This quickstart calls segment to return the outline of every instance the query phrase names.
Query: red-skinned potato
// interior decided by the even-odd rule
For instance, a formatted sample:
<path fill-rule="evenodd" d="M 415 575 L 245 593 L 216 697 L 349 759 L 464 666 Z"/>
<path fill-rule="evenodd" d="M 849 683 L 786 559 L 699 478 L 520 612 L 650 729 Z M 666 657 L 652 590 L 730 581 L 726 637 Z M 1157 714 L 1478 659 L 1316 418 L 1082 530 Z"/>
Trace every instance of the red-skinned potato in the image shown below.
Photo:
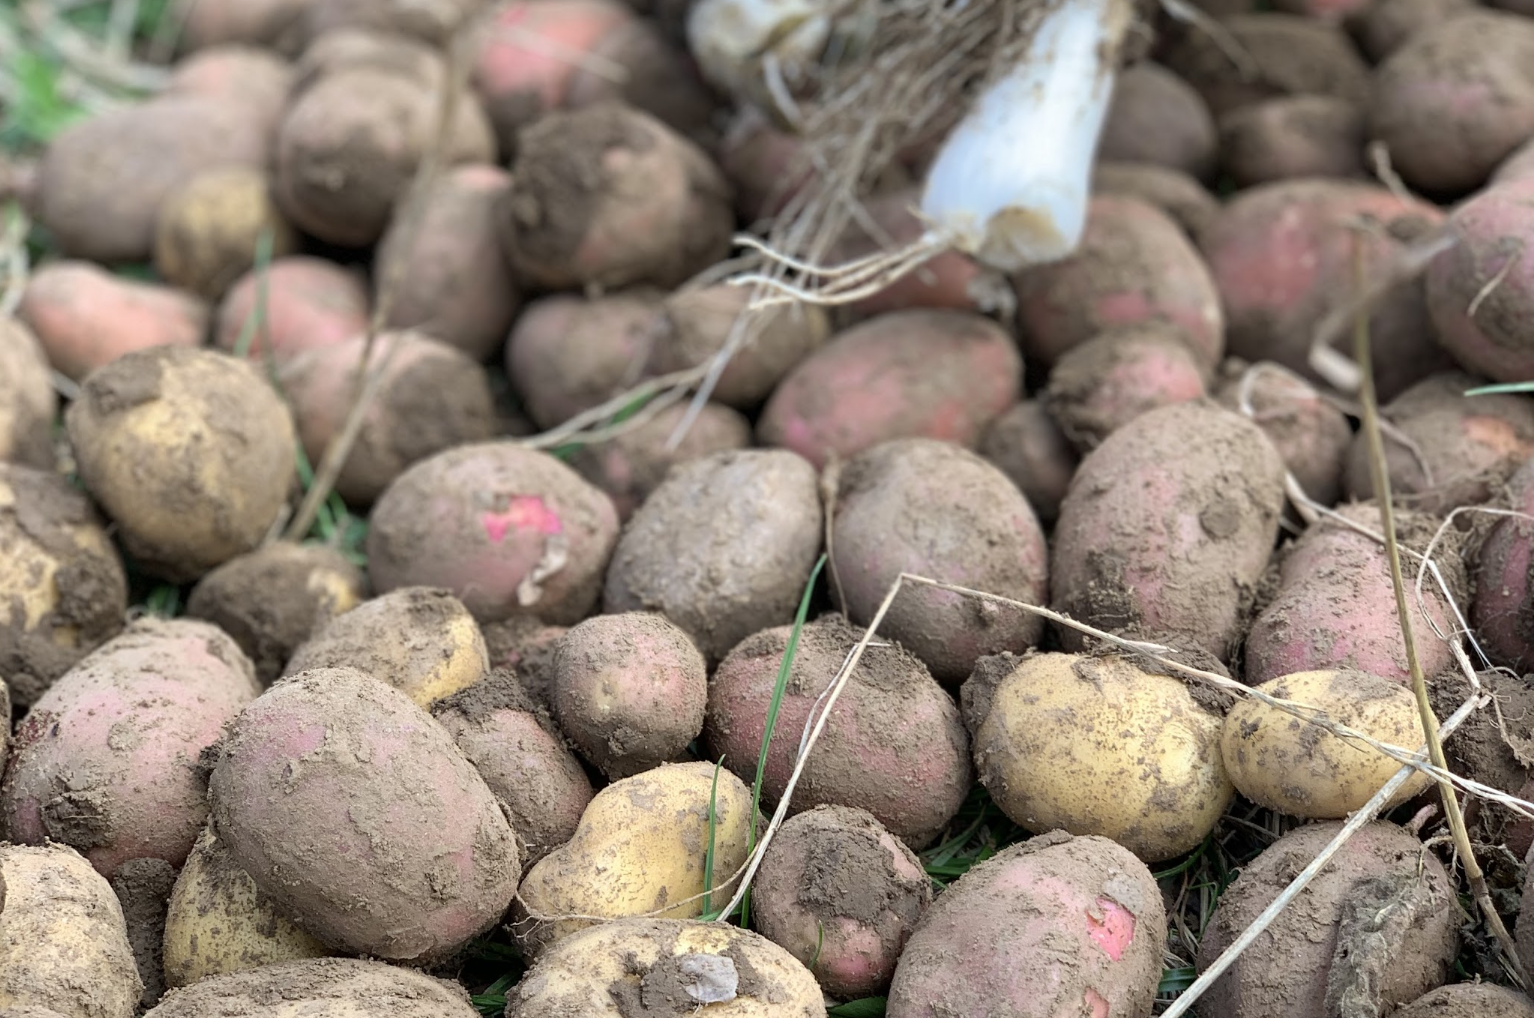
<path fill-rule="evenodd" d="M 1500 164 L 1491 176 L 1489 183 L 1495 184 L 1527 179 L 1534 177 L 1534 137 L 1516 149 Z"/>
<path fill-rule="evenodd" d="M 270 47 L 289 53 L 299 46 L 305 11 L 314 0 L 196 0 L 187 11 L 179 42 L 183 50 L 194 51 L 230 43 Z"/>
<path fill-rule="evenodd" d="M 359 28 L 406 36 L 439 48 L 447 43 L 458 30 L 484 6 L 484 0 L 444 0 L 424 4 L 416 0 L 310 0 L 306 12 L 305 29 L 311 39 L 331 30 Z"/>
<path fill-rule="evenodd" d="M 580 474 L 611 497 L 621 520 L 626 520 L 661 483 L 673 466 L 719 452 L 751 446 L 751 424 L 740 412 L 711 402 L 704 405 L 674 450 L 667 448 L 670 438 L 690 410 L 685 400 L 666 408 L 641 425 L 605 441 L 585 443 L 570 462 Z"/>
<path fill-rule="evenodd" d="M 31 329 L 17 318 L 6 316 L 0 319 L 0 463 L 17 463 L 42 469 L 50 468 L 54 465 L 53 424 L 58 408 L 58 402 L 49 373 L 49 364 L 44 349 Z"/>
<path fill-rule="evenodd" d="M 1340 494 L 1343 461 L 1354 437 L 1347 417 L 1310 384 L 1287 369 L 1269 362 L 1260 362 L 1244 369 L 1239 376 L 1231 379 L 1217 394 L 1222 405 L 1250 416 L 1274 444 L 1289 471 L 1309 498 L 1328 506 L 1336 504 Z"/>
<path fill-rule="evenodd" d="M 1518 517 L 1508 517 L 1496 521 L 1481 547 L 1477 562 L 1477 579 L 1474 599 L 1471 604 L 1471 622 L 1480 643 L 1494 663 L 1506 665 L 1523 674 L 1534 664 L 1534 635 L 1529 624 L 1534 618 L 1534 534 L 1534 523 Z M 1507 485 L 1508 508 L 1515 512 L 1527 514 L 1534 513 L 1534 459 L 1526 460 L 1510 478 Z"/>
<path fill-rule="evenodd" d="M 1059 509 L 1079 460 L 1078 455 L 1040 399 L 1021 401 L 994 420 L 985 432 L 978 449 L 983 456 L 997 466 L 1023 493 L 1041 523 L 1051 526 L 1057 518 Z"/>
<path fill-rule="evenodd" d="M 800 138 L 776 127 L 756 107 L 747 107 L 738 113 L 721 141 L 718 155 L 720 167 L 734 187 L 737 214 L 748 223 L 754 223 L 776 215 L 784 209 L 793 196 L 814 178 Z"/>
<path fill-rule="evenodd" d="M 1392 1012 L 1397 1018 L 1534 1018 L 1534 1002 L 1529 997 L 1508 988 L 1489 983 L 1476 982 L 1443 986 Z"/>
<path fill-rule="evenodd" d="M 993 301 L 984 293 L 987 280 L 995 278 L 970 257 L 954 249 L 937 254 L 877 292 L 850 305 L 853 312 L 864 317 L 907 308 L 944 308 L 985 312 Z M 851 222 L 826 259 L 834 264 L 867 257 L 883 250 L 894 250 L 920 239 L 928 228 L 913 210 L 920 205 L 920 192 L 915 188 L 905 188 L 869 197 L 863 205 L 869 219 L 885 236 L 870 235 L 857 221 Z M 997 281 L 991 287 L 1004 287 L 1006 283 Z"/>
<path fill-rule="evenodd" d="M 1416 33 L 1465 12 L 1477 9 L 1481 5 L 1475 0 L 1372 0 L 1355 8 L 1345 19 L 1345 25 L 1365 56 L 1376 64 L 1381 62 L 1404 44 Z"/>
<path fill-rule="evenodd" d="M 647 289 L 637 289 L 615 294 L 589 298 L 574 294 L 557 294 L 534 300 L 518 318 L 506 345 L 505 369 L 529 417 L 541 429 L 549 429 L 630 389 L 647 374 L 646 365 L 661 306 L 661 294 Z"/>
<path fill-rule="evenodd" d="M 1114 430 L 1151 408 L 1205 397 L 1204 368 L 1176 330 L 1159 325 L 1110 332 L 1071 349 L 1052 368 L 1044 397 L 1046 405 L 1066 436 L 1082 453 L 1096 446 Z"/>
<path fill-rule="evenodd" d="M 366 287 L 358 274 L 335 263 L 314 256 L 298 255 L 273 260 L 263 272 L 249 271 L 230 288 L 219 307 L 214 328 L 214 345 L 233 353 L 247 329 L 251 328 L 248 355 L 259 360 L 269 353 L 279 362 L 304 350 L 339 343 L 363 333 L 367 329 L 369 302 Z M 252 316 L 264 291 L 263 313 L 258 323 Z"/>
<path fill-rule="evenodd" d="M 1140 200 L 1159 208 L 1173 218 L 1189 236 L 1194 238 L 1219 211 L 1220 202 L 1202 183 L 1181 171 L 1151 163 L 1099 161 L 1093 169 L 1093 194 L 1116 194 Z"/>
<path fill-rule="evenodd" d="M 1115 81 L 1113 98 L 1098 151 L 1099 159 L 1151 163 L 1186 172 L 1197 179 L 1207 179 L 1215 169 L 1217 146 L 1215 123 L 1207 105 L 1198 92 L 1171 71 L 1156 63 L 1144 62 L 1125 69 Z"/>
<path fill-rule="evenodd" d="M 227 103 L 237 103 L 250 107 L 269 139 L 274 137 L 294 79 L 293 66 L 269 49 L 239 44 L 221 44 L 207 47 L 176 62 L 162 95 L 197 96 Z M 211 0 L 198 0 L 197 6 L 203 6 Z"/>
<path fill-rule="evenodd" d="M 1221 157 L 1223 166 L 1241 188 L 1281 179 L 1310 177 L 1355 178 L 1364 176 L 1365 116 L 1356 104 L 1329 96 L 1300 95 L 1273 98 L 1230 113 L 1220 121 Z"/>

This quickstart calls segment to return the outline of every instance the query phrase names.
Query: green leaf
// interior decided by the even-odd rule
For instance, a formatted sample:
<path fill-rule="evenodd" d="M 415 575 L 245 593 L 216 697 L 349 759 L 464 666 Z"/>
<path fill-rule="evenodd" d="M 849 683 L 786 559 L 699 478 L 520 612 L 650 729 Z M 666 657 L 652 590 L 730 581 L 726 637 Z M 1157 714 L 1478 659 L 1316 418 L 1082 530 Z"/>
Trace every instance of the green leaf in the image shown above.
<path fill-rule="evenodd" d="M 1186 968 L 1168 969 L 1164 971 L 1157 990 L 1158 995 L 1174 995 L 1179 994 L 1188 988 L 1197 978 L 1197 968 L 1188 967 Z"/>
<path fill-rule="evenodd" d="M 1485 395 L 1508 394 L 1521 394 L 1534 393 L 1534 381 L 1520 382 L 1494 384 L 1473 388 L 1463 392 L 1466 397 Z"/>
<path fill-rule="evenodd" d="M 851 1001 L 828 1009 L 827 1014 L 833 1018 L 881 1018 L 886 1014 L 887 997 L 877 996 Z"/>

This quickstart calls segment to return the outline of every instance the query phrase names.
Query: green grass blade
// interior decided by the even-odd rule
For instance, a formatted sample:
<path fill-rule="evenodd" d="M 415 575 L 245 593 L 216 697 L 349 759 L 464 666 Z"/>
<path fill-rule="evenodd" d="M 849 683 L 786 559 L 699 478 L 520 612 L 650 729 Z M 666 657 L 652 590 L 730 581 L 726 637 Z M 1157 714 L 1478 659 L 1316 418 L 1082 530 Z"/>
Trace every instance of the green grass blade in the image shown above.
<path fill-rule="evenodd" d="M 714 871 L 716 847 L 717 791 L 720 770 L 724 759 L 721 755 L 715 766 L 711 788 L 708 818 L 708 835 L 705 859 L 704 888 L 702 903 L 703 918 L 707 921 L 713 921 L 712 896 L 714 885 Z"/>
<path fill-rule="evenodd" d="M 833 1018 L 882 1018 L 886 1012 L 887 998 L 879 996 L 851 1001 L 828 1009 L 827 1014 Z"/>
<path fill-rule="evenodd" d="M 274 240 L 273 230 L 269 226 L 263 228 L 257 239 L 255 254 L 256 283 L 257 289 L 255 302 L 245 320 L 233 351 L 234 356 L 241 359 L 246 358 L 257 332 L 265 330 L 266 320 L 268 270 L 270 265 Z M 271 355 L 269 336 L 268 341 L 262 346 L 267 355 Z"/>
<path fill-rule="evenodd" d="M 1534 381 L 1528 382 L 1502 383 L 1477 387 L 1465 391 L 1464 396 L 1468 397 L 1484 395 L 1509 394 L 1519 394 L 1534 393 Z"/>

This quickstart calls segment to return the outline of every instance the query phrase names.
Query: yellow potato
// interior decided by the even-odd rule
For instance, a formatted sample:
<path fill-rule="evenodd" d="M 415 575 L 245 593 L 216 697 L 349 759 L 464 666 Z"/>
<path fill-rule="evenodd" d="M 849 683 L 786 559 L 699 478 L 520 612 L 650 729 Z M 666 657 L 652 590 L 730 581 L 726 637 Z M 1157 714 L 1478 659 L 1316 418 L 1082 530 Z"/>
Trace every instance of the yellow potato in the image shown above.
<path fill-rule="evenodd" d="M 269 182 L 265 170 L 246 166 L 213 168 L 189 179 L 169 195 L 159 208 L 154 239 L 154 263 L 164 281 L 217 302 L 242 275 L 253 268 L 263 231 L 271 232 L 271 257 L 283 257 L 298 250 L 297 234 L 277 209 L 269 194 Z"/>
<path fill-rule="evenodd" d="M 252 969 L 279 962 L 330 955 L 325 946 L 277 913 L 244 871 L 231 859 L 210 828 L 204 828 L 180 872 L 168 903 L 163 946 L 163 968 L 167 987 L 185 986 L 210 976 Z"/>
<path fill-rule="evenodd" d="M 1341 819 L 1362 807 L 1399 769 L 1400 763 L 1367 745 L 1345 740 L 1276 708 L 1246 699 L 1229 712 L 1221 734 L 1221 751 L 1235 788 L 1254 802 L 1304 819 Z M 1384 678 L 1352 670 L 1323 670 L 1297 673 L 1274 679 L 1255 687 L 1273 696 L 1318 708 L 1330 719 L 1382 741 L 1414 751 L 1426 741 L 1414 697 L 1408 689 Z M 1418 771 L 1389 801 L 1387 809 L 1414 797 L 1428 786 L 1429 777 Z"/>
<path fill-rule="evenodd" d="M 20 320 L 10 316 L 0 316 L 0 462 L 18 462 L 42 469 L 51 468 L 54 462 L 52 427 L 57 408 L 57 399 L 50 379 L 48 362 L 37 338 Z"/>
<path fill-rule="evenodd" d="M 0 1008 L 25 1005 L 50 1008 L 63 1018 L 131 1018 L 136 1014 L 143 987 L 129 942 L 125 918 L 110 884 L 77 851 L 60 845 L 40 847 L 0 845 L 0 884 L 4 890 L 4 904 L 0 911 Z"/>
<path fill-rule="evenodd" d="M 662 766 L 616 782 L 599 792 L 587 807 L 572 839 L 531 867 L 520 887 L 513 930 L 531 952 L 591 925 L 591 920 L 539 918 L 575 915 L 618 918 L 656 914 L 664 918 L 689 919 L 702 914 L 709 827 L 709 806 L 716 770 L 712 763 L 699 762 Z M 751 791 L 727 769 L 718 768 L 713 875 L 717 884 L 729 877 L 745 862 Z"/>
<path fill-rule="evenodd" d="M 1140 670 L 1127 659 L 1054 653 L 1026 656 L 994 686 L 988 710 L 975 730 L 974 751 L 980 778 L 999 807 L 1017 823 L 1035 834 L 1060 829 L 1076 835 L 1100 835 L 1116 841 L 1147 861 L 1166 860 L 1192 850 L 1206 837 L 1235 794 L 1219 754 L 1220 719 L 1197 704 L 1181 680 Z"/>
<path fill-rule="evenodd" d="M 812 973 L 782 948 L 759 935 L 731 925 L 668 920 L 628 919 L 599 925 L 566 938 L 544 952 L 507 998 L 506 1018 L 544 1018 L 551 1015 L 579 1015 L 583 1018 L 623 1018 L 635 1014 L 697 1014 L 715 1018 L 824 1018 L 826 1010 L 821 991 Z"/>

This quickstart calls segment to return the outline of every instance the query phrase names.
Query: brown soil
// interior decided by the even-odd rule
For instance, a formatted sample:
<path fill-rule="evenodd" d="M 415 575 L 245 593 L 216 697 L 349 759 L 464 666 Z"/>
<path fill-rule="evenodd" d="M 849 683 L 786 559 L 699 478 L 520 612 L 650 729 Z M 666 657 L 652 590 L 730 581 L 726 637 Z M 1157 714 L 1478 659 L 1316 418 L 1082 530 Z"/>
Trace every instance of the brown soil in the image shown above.
<path fill-rule="evenodd" d="M 112 877 L 111 885 L 121 904 L 134 957 L 144 986 L 142 1006 L 148 1009 L 156 1004 L 166 989 L 163 971 L 163 943 L 168 900 L 176 880 L 177 872 L 169 863 L 159 859 L 134 859 L 122 865 Z"/>
<path fill-rule="evenodd" d="M 560 626 L 549 626 L 534 618 L 518 616 L 508 619 L 486 623 L 481 627 L 487 646 L 492 668 L 511 670 L 531 702 L 547 713 L 550 708 L 548 693 L 553 674 L 554 657 L 558 643 L 567 629 Z"/>
<path fill-rule="evenodd" d="M 1534 1018 L 1534 1002 L 1524 995 L 1500 986 L 1484 983 L 1467 983 L 1442 987 L 1393 1012 L 1391 1018 Z"/>

